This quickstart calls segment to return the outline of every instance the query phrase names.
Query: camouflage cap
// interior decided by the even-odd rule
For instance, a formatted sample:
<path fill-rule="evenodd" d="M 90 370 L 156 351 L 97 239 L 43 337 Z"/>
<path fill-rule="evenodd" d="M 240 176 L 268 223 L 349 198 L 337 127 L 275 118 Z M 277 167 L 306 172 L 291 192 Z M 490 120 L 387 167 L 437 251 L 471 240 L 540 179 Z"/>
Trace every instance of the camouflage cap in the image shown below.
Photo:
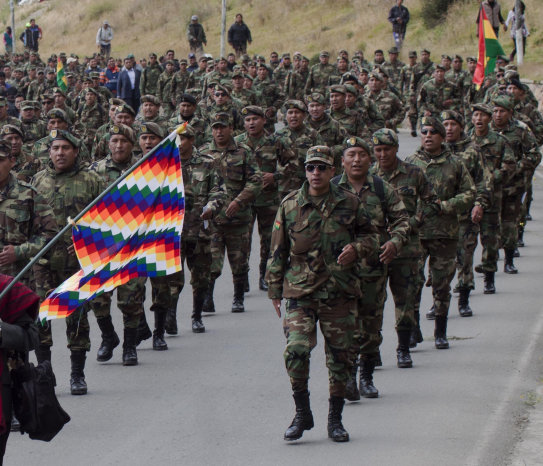
<path fill-rule="evenodd" d="M 463 57 L 457 54 L 455 56 L 454 54 L 454 59 L 456 60 L 460 60 L 458 61 L 463 62 Z"/>
<path fill-rule="evenodd" d="M 1 128 L 1 131 L 2 137 L 8 135 L 12 134 L 16 134 L 20 136 L 22 138 L 24 138 L 23 132 L 21 128 L 15 125 L 7 124 Z"/>
<path fill-rule="evenodd" d="M 0 107 L 3 106 L 7 106 L 8 104 L 6 97 L 2 96 L 0 96 Z"/>
<path fill-rule="evenodd" d="M 42 103 L 39 101 L 31 101 L 31 102 L 33 106 L 34 110 L 41 110 L 42 108 Z"/>
<path fill-rule="evenodd" d="M 298 100 L 290 99 L 292 100 L 287 100 L 284 105 L 284 109 L 287 111 L 291 109 L 297 109 L 305 113 L 307 113 L 307 108 L 304 102 Z"/>
<path fill-rule="evenodd" d="M 36 65 L 29 65 L 27 69 L 28 69 L 28 71 L 36 70 L 37 66 L 36 68 Z"/>
<path fill-rule="evenodd" d="M 64 140 L 68 142 L 75 148 L 79 148 L 82 142 L 76 137 L 66 130 L 61 130 L 55 129 L 51 130 L 49 135 L 51 142 L 58 140 Z"/>
<path fill-rule="evenodd" d="M 141 102 L 144 103 L 146 102 L 151 103 L 157 106 L 160 106 L 160 100 L 155 96 L 150 94 L 146 94 L 148 95 L 144 95 L 141 99 Z"/>
<path fill-rule="evenodd" d="M 429 50 L 426 48 L 425 48 L 421 50 L 421 55 L 422 53 L 431 54 L 430 50 Z"/>
<path fill-rule="evenodd" d="M 394 46 L 392 47 L 388 50 L 389 55 L 390 54 L 399 54 L 399 51 L 397 47 L 396 46 Z"/>
<path fill-rule="evenodd" d="M 391 129 L 386 128 L 382 128 L 373 133 L 372 140 L 373 146 L 383 145 L 396 146 L 396 147 L 400 144 L 396 132 Z"/>
<path fill-rule="evenodd" d="M 344 85 L 333 85 L 329 87 L 329 90 L 330 94 L 333 93 L 339 93 L 344 95 L 346 94 L 346 90 Z"/>
<path fill-rule="evenodd" d="M 344 152 L 348 149 L 354 147 L 358 147 L 364 149 L 368 154 L 372 154 L 368 143 L 361 138 L 359 137 L 352 136 L 347 138 L 346 138 L 343 143 L 344 147 Z"/>
<path fill-rule="evenodd" d="M 0 140 L 0 157 L 2 157 L 6 158 L 11 156 L 11 143 L 5 140 L 1 139 Z"/>
<path fill-rule="evenodd" d="M 477 111 L 481 111 L 491 116 L 493 115 L 493 111 L 492 107 L 486 104 L 482 103 L 476 103 L 471 106 L 471 111 L 473 112 Z"/>
<path fill-rule="evenodd" d="M 232 118 L 229 113 L 221 112 L 220 112 L 213 115 L 212 114 L 211 121 L 211 125 L 210 125 L 212 128 L 219 125 L 222 126 L 226 127 L 228 126 L 232 126 L 233 123 Z"/>
<path fill-rule="evenodd" d="M 164 139 L 165 135 L 165 131 L 161 126 L 156 123 L 152 122 L 143 122 L 141 125 L 139 135 L 151 134 L 157 136 L 161 139 Z"/>
<path fill-rule="evenodd" d="M 517 65 L 513 64 L 509 64 L 505 66 L 505 71 L 517 71 L 518 69 Z"/>
<path fill-rule="evenodd" d="M 131 106 L 127 104 L 123 101 L 123 103 L 117 106 L 117 107 L 115 111 L 115 115 L 117 115 L 121 113 L 127 113 L 131 115 L 135 118 L 136 114 L 134 110 Z"/>
<path fill-rule="evenodd" d="M 109 127 L 109 132 L 111 136 L 118 135 L 120 135 L 119 134 L 123 136 L 133 144 L 134 144 L 136 140 L 135 135 L 133 129 L 126 125 L 122 124 L 114 124 Z"/>
<path fill-rule="evenodd" d="M 436 70 L 439 70 L 446 71 L 446 69 L 443 65 L 439 64 L 438 63 L 435 67 Z"/>
<path fill-rule="evenodd" d="M 236 69 L 232 74 L 232 79 L 239 78 L 244 78 L 244 74 L 242 70 L 240 69 Z"/>
<path fill-rule="evenodd" d="M 100 73 L 98 72 L 94 72 L 94 71 L 89 73 L 89 77 L 92 79 L 99 79 L 100 77 Z"/>
<path fill-rule="evenodd" d="M 345 84 L 344 87 L 345 85 L 346 92 L 354 95 L 358 97 L 359 93 L 358 89 L 354 86 L 350 84 Z"/>
<path fill-rule="evenodd" d="M 520 79 L 520 74 L 517 72 L 519 71 L 511 70 L 507 70 L 503 76 L 506 79 Z"/>
<path fill-rule="evenodd" d="M 514 108 L 514 102 L 511 96 L 507 95 L 499 95 L 495 97 L 494 97 L 492 101 L 492 104 L 496 107 L 500 107 L 509 110 L 513 110 Z"/>
<path fill-rule="evenodd" d="M 60 119 L 67 123 L 70 123 L 65 111 L 61 109 L 56 108 L 52 108 L 47 114 L 47 119 Z"/>
<path fill-rule="evenodd" d="M 181 137 L 185 137 L 191 139 L 195 138 L 196 133 L 195 129 L 191 125 L 187 125 L 185 128 L 184 132 L 179 134 Z"/>
<path fill-rule="evenodd" d="M 217 84 L 215 87 L 215 91 L 221 91 L 225 93 L 230 97 L 231 89 L 229 86 L 221 84 Z"/>
<path fill-rule="evenodd" d="M 187 59 L 182 58 L 182 59 L 179 60 L 179 65 L 183 64 L 188 65 L 188 63 Z"/>
<path fill-rule="evenodd" d="M 281 58 L 285 59 L 286 58 L 290 59 L 291 57 L 290 58 L 290 53 L 286 52 L 287 53 L 283 53 Z"/>
<path fill-rule="evenodd" d="M 341 78 L 341 82 L 343 85 L 346 81 L 350 81 L 354 82 L 359 83 L 359 81 L 356 75 L 352 72 L 347 72 L 343 74 Z"/>
<path fill-rule="evenodd" d="M 455 121 L 463 127 L 464 127 L 464 120 L 463 116 L 459 113 L 455 111 L 451 110 L 444 110 L 440 115 L 441 121 L 444 122 L 448 120 L 451 120 Z"/>
<path fill-rule="evenodd" d="M 384 78 L 383 77 L 380 73 L 376 72 L 373 72 L 369 74 L 370 79 L 373 78 L 381 82 L 384 82 Z"/>
<path fill-rule="evenodd" d="M 440 134 L 444 139 L 446 136 L 446 131 L 443 125 L 440 120 L 434 117 L 430 116 L 426 116 L 422 118 L 421 122 L 421 126 L 429 126 L 436 130 L 438 134 Z"/>
<path fill-rule="evenodd" d="M 196 105 L 196 98 L 190 94 L 189 93 L 185 93 L 181 95 L 178 102 L 179 104 L 185 102 L 189 103 L 193 105 Z"/>
<path fill-rule="evenodd" d="M 325 146 L 314 146 L 309 148 L 306 155 L 305 164 L 318 161 L 334 167 L 334 157 L 329 147 Z"/>
<path fill-rule="evenodd" d="M 149 58 L 153 57 L 156 58 L 158 57 L 156 53 L 155 52 L 151 52 L 150 54 L 149 52 Z"/>
<path fill-rule="evenodd" d="M 108 100 L 110 106 L 116 106 L 124 104 L 124 102 L 122 99 L 116 98 L 110 98 L 109 101 Z"/>
<path fill-rule="evenodd" d="M 61 88 L 57 87 L 56 87 L 53 89 L 53 93 L 56 94 L 60 94 L 65 97 L 66 97 L 66 94 Z"/>
<path fill-rule="evenodd" d="M 320 104 L 325 105 L 326 101 L 326 100 L 325 96 L 321 93 L 317 92 L 313 92 L 307 96 L 306 97 L 306 101 L 308 104 L 311 103 L 316 103 Z"/>
<path fill-rule="evenodd" d="M 37 70 L 37 73 L 38 75 L 42 74 L 41 75 L 45 74 L 44 70 L 45 69 L 41 68 Z M 21 72 L 23 71 L 21 70 L 20 70 Z M 15 71 L 17 71 L 16 69 Z"/>
<path fill-rule="evenodd" d="M 329 57 L 329 52 L 324 50 L 320 52 L 319 56 L 322 57 Z"/>
<path fill-rule="evenodd" d="M 501 60 L 506 62 L 507 63 L 511 62 L 510 61 L 508 57 L 504 55 L 498 55 L 496 58 L 496 60 Z"/>
<path fill-rule="evenodd" d="M 451 56 L 450 56 L 446 54 L 442 54 L 441 57 L 442 59 L 446 59 L 452 61 L 452 60 Z"/>
<path fill-rule="evenodd" d="M 261 107 L 253 105 L 249 105 L 249 106 L 244 107 L 241 111 L 242 116 L 245 117 L 250 115 L 254 115 L 259 116 L 265 119 L 265 115 L 263 110 Z"/>
<path fill-rule="evenodd" d="M 409 51 L 408 56 L 410 58 L 417 58 L 417 52 L 415 51 Z"/>
<path fill-rule="evenodd" d="M 508 85 L 512 85 L 523 91 L 525 90 L 525 88 L 524 84 L 521 83 L 519 79 L 515 78 L 508 78 L 507 81 Z"/>
<path fill-rule="evenodd" d="M 477 59 L 474 57 L 470 57 L 472 56 L 468 57 L 467 56 L 466 61 L 469 63 L 477 63 Z"/>
<path fill-rule="evenodd" d="M 21 102 L 20 106 L 21 110 L 34 110 L 34 104 L 32 101 L 26 100 L 22 102 Z"/>
<path fill-rule="evenodd" d="M 92 87 L 88 87 L 86 90 L 86 93 L 91 93 L 98 97 L 100 96 L 100 92 L 96 89 Z"/>
<path fill-rule="evenodd" d="M 168 65 L 169 64 L 173 66 L 175 66 L 175 64 L 173 60 L 168 60 L 164 62 L 164 65 Z"/>

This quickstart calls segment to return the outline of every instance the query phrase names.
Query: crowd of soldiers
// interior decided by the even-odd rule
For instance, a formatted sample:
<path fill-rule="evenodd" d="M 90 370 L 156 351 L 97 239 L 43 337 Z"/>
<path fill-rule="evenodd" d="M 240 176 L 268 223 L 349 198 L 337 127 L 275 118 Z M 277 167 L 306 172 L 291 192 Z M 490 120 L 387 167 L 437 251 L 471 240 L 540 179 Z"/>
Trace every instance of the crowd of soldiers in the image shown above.
<path fill-rule="evenodd" d="M 54 55 L 44 64 L 36 52 L 4 58 L 0 82 L 0 213 L 3 219 L 0 273 L 15 275 L 72 218 L 180 124 L 189 123 L 179 145 L 187 206 L 182 237 L 182 257 L 190 270 L 193 299 L 192 332 L 205 332 L 202 314 L 215 312 L 214 288 L 227 254 L 232 272 L 233 292 L 232 313 L 244 312 L 244 294 L 249 291 L 249 258 L 255 222 L 260 236 L 259 289 L 267 292 L 280 316 L 281 299 L 287 299 L 285 361 L 294 392 L 296 415 L 284 438 L 293 441 L 313 426 L 307 387 L 310 351 L 315 345 L 316 320 L 321 322 L 330 377 L 329 436 L 336 441 L 349 440 L 340 420 L 344 401 L 379 396 L 373 381 L 374 367 L 381 365 L 380 346 L 387 283 L 395 303 L 398 368 L 413 367 L 410 350 L 423 340 L 420 325 L 420 302 L 424 286 L 432 286 L 433 305 L 425 317 L 435 321 L 435 347 L 448 349 L 447 326 L 452 280 L 457 273 L 458 310 L 463 318 L 473 315 L 468 296 L 475 287 L 473 259 L 479 236 L 483 250 L 482 262 L 474 270 L 484 275 L 484 294 L 494 294 L 499 250 L 504 249 L 506 274 L 518 273 L 513 261 L 523 243 L 524 223 L 530 219 L 531 181 L 542 156 L 538 148 L 543 142 L 543 121 L 535 98 L 506 57 L 498 57 L 496 69 L 480 87 L 472 83 L 476 60 L 445 56 L 434 64 L 429 50 L 408 53 L 409 64 L 401 62 L 395 46 L 387 51 L 376 50 L 370 63 L 359 50 L 352 57 L 342 49 L 333 64 L 325 50 L 314 65 L 300 53 L 265 56 L 214 59 L 207 55 L 177 60 L 171 50 L 160 59 L 152 52 L 140 78 L 141 108 L 135 109 L 109 91 L 99 55 L 80 65 L 77 57 L 59 53 L 60 62 L 66 63 L 67 91 L 57 86 Z M 177 305 L 185 280 L 183 272 L 151 280 L 154 329 L 149 328 L 145 315 L 145 278 L 135 279 L 117 289 L 117 305 L 123 315 L 123 366 L 137 365 L 137 345 L 151 337 L 154 351 L 168 350 L 165 334 L 177 335 Z M 90 343 L 88 311 L 93 311 L 102 335 L 96 360 L 109 361 L 121 341 L 111 318 L 112 293 L 104 293 L 66 318 L 66 331 L 71 360 L 71 394 L 87 394 L 84 366 Z M 42 297 L 79 269 L 69 232 L 24 280 Z M 412 137 L 421 136 L 421 147 L 404 162 L 398 156 L 398 128 L 407 116 Z M 52 336 L 50 324 L 39 323 L 40 345 L 36 352 L 38 361 L 51 359 Z"/>

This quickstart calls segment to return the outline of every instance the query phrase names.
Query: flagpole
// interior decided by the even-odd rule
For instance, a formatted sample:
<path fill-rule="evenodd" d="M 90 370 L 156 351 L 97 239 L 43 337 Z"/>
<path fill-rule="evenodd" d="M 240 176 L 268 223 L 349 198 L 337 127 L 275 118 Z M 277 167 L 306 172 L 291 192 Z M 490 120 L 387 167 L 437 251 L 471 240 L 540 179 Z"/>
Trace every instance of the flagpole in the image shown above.
<path fill-rule="evenodd" d="M 159 143 L 147 154 L 143 157 L 111 184 L 86 207 L 73 219 L 62 228 L 60 232 L 45 245 L 0 293 L 0 301 L 23 276 L 30 270 L 32 266 L 52 248 L 74 224 L 78 221 L 91 209 L 99 202 L 114 188 L 122 181 L 126 178 L 135 170 L 150 158 L 155 152 L 165 141 L 170 139 L 172 133 L 179 135 L 183 133 L 188 123 L 184 123 Z"/>

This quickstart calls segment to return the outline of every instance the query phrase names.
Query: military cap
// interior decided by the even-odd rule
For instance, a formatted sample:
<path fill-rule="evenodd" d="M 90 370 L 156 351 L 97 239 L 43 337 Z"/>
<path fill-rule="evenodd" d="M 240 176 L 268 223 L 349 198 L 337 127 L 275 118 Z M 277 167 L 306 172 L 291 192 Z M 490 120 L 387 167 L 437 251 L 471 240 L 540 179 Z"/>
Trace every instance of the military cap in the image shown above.
<path fill-rule="evenodd" d="M 54 101 L 55 96 L 51 89 L 42 94 L 42 102 L 49 101 Z"/>
<path fill-rule="evenodd" d="M 432 53 L 427 49 L 425 48 L 421 50 L 421 53 L 425 53 L 430 54 Z"/>
<path fill-rule="evenodd" d="M 36 65 L 29 65 L 28 68 L 29 72 L 31 70 L 36 70 L 37 66 L 36 68 Z"/>
<path fill-rule="evenodd" d="M 34 51 L 33 51 L 28 55 L 33 56 L 38 56 L 38 52 Z"/>
<path fill-rule="evenodd" d="M 252 81 L 254 81 L 255 78 L 248 74 L 244 74 L 244 79 L 248 79 Z"/>
<path fill-rule="evenodd" d="M 47 114 L 47 118 L 50 119 L 60 119 L 67 123 L 70 123 L 65 111 L 61 109 L 56 108 L 52 108 Z"/>
<path fill-rule="evenodd" d="M 511 62 L 510 61 L 508 57 L 504 55 L 498 55 L 496 59 L 497 60 L 501 60 L 506 62 L 507 63 Z"/>
<path fill-rule="evenodd" d="M 353 136 L 349 136 L 351 137 L 346 138 L 343 143 L 344 147 L 344 151 L 350 148 L 354 147 L 358 147 L 364 149 L 368 154 L 372 154 L 369 146 L 367 142 L 365 142 L 362 138 Z"/>
<path fill-rule="evenodd" d="M 417 58 L 417 52 L 415 51 L 409 51 L 408 56 L 410 58 Z"/>
<path fill-rule="evenodd" d="M 382 128 L 373 133 L 372 142 L 374 146 L 382 145 L 397 146 L 399 145 L 398 137 L 395 131 L 391 129 L 386 128 Z"/>
<path fill-rule="evenodd" d="M 308 57 L 304 56 L 302 56 L 302 61 L 306 61 L 308 62 L 310 61 Z"/>
<path fill-rule="evenodd" d="M 81 78 L 82 83 L 87 82 L 92 84 L 92 79 L 90 77 L 86 76 L 85 76 Z"/>
<path fill-rule="evenodd" d="M 53 90 L 54 95 L 55 94 L 57 93 L 63 95 L 65 97 L 66 97 L 66 93 L 60 88 L 59 87 L 55 87 Z"/>
<path fill-rule="evenodd" d="M 63 58 L 67 56 L 68 55 L 64 52 L 60 52 L 59 55 L 59 57 Z"/>
<path fill-rule="evenodd" d="M 444 122 L 448 120 L 452 120 L 455 121 L 463 127 L 464 127 L 464 119 L 462 115 L 455 111 L 451 110 L 444 110 L 440 115 L 441 121 Z"/>
<path fill-rule="evenodd" d="M 439 64 L 437 64 L 435 68 L 437 69 L 435 70 L 439 70 L 446 71 L 445 67 L 443 65 Z"/>
<path fill-rule="evenodd" d="M 230 96 L 231 90 L 229 86 L 221 84 L 217 84 L 215 87 L 215 91 L 220 91 L 224 92 L 229 96 Z"/>
<path fill-rule="evenodd" d="M 149 58 L 153 57 L 157 58 L 158 57 L 156 53 L 152 52 L 150 53 L 149 54 Z"/>
<path fill-rule="evenodd" d="M 116 98 L 110 98 L 109 101 L 108 100 L 110 106 L 116 106 L 124 104 L 124 102 L 122 99 Z"/>
<path fill-rule="evenodd" d="M 99 97 L 100 95 L 99 91 L 92 87 L 88 87 L 86 90 L 87 93 L 92 93 L 96 95 L 96 97 Z"/>
<path fill-rule="evenodd" d="M 329 57 L 329 52 L 324 50 L 320 52 L 319 56 L 322 57 Z"/>
<path fill-rule="evenodd" d="M 438 134 L 440 134 L 444 139 L 446 136 L 446 131 L 443 125 L 440 120 L 434 117 L 430 116 L 426 116 L 422 118 L 421 122 L 421 126 L 430 126 L 436 130 Z"/>
<path fill-rule="evenodd" d="M 126 57 L 126 59 L 134 59 L 135 57 L 136 56 L 132 53 L 129 53 Z"/>
<path fill-rule="evenodd" d="M 374 69 L 374 71 L 376 71 L 381 75 L 388 78 L 389 76 L 389 75 L 386 70 L 382 67 L 380 66 L 376 66 Z"/>
<path fill-rule="evenodd" d="M 79 139 L 66 130 L 59 130 L 55 129 L 51 130 L 49 135 L 51 142 L 57 140 L 64 140 L 68 142 L 75 148 L 79 148 L 81 143 Z"/>
<path fill-rule="evenodd" d="M 381 82 L 384 82 L 384 79 L 382 75 L 378 72 L 373 71 L 375 72 L 370 73 L 370 78 L 372 78 L 376 79 Z"/>
<path fill-rule="evenodd" d="M 344 86 L 346 90 L 346 92 L 354 95 L 358 97 L 359 93 L 358 89 L 354 86 L 350 84 L 345 84 Z"/>
<path fill-rule="evenodd" d="M 507 80 L 507 81 L 509 85 L 513 85 L 519 89 L 524 91 L 525 90 L 525 86 L 519 80 L 515 78 L 511 78 Z"/>
<path fill-rule="evenodd" d="M 244 74 L 242 70 L 240 69 L 236 70 L 232 73 L 232 79 L 237 78 L 244 78 Z"/>
<path fill-rule="evenodd" d="M 122 113 L 127 113 L 131 115 L 135 118 L 136 114 L 134 110 L 131 106 L 127 104 L 123 101 L 123 103 L 117 106 L 115 113 L 116 115 Z"/>
<path fill-rule="evenodd" d="M 520 79 L 520 75 L 519 74 L 516 70 L 507 70 L 504 75 L 505 79 Z"/>
<path fill-rule="evenodd" d="M 191 139 L 195 138 L 196 134 L 195 130 L 191 125 L 187 125 L 184 130 L 184 132 L 180 134 L 181 137 L 185 137 Z"/>
<path fill-rule="evenodd" d="M 94 71 L 89 73 L 89 77 L 92 79 L 98 79 L 100 78 L 100 74 L 101 73 L 97 72 Z"/>
<path fill-rule="evenodd" d="M 188 63 L 187 59 L 186 59 L 183 58 L 179 60 L 179 63 L 180 65 L 183 64 L 187 65 Z"/>
<path fill-rule="evenodd" d="M 34 109 L 34 105 L 32 101 L 30 101 L 26 100 L 22 102 L 20 106 L 21 110 L 32 110 Z"/>
<path fill-rule="evenodd" d="M 46 74 L 54 74 L 57 72 L 54 69 L 50 68 L 46 68 Z"/>
<path fill-rule="evenodd" d="M 212 127 L 220 125 L 225 127 L 230 126 L 232 126 L 233 123 L 230 114 L 224 112 L 220 112 L 213 115 L 212 114 L 211 121 L 211 127 Z"/>
<path fill-rule="evenodd" d="M 37 74 L 44 74 L 44 70 L 45 69 L 41 68 L 37 70 Z"/>
<path fill-rule="evenodd" d="M 283 53 L 282 56 L 283 60 L 285 58 L 289 58 L 290 60 L 291 56 L 290 58 L 290 53 L 286 52 L 288 53 Z"/>
<path fill-rule="evenodd" d="M 173 60 L 167 60 L 166 62 L 165 60 L 165 65 L 169 64 L 175 66 L 175 64 Z"/>
<path fill-rule="evenodd" d="M 11 145 L 8 141 L 0 139 L 0 157 L 2 157 L 6 158 L 11 156 Z"/>
<path fill-rule="evenodd" d="M 142 97 L 141 100 L 142 103 L 148 102 L 153 104 L 157 106 L 160 106 L 160 101 L 157 97 L 153 95 L 147 94 Z"/>
<path fill-rule="evenodd" d="M 332 85 L 334 86 L 330 86 L 329 91 L 331 93 L 335 93 L 346 94 L 346 90 L 344 85 Z"/>
<path fill-rule="evenodd" d="M 69 78 L 74 78 L 74 74 L 69 72 L 65 74 L 66 78 L 71 79 Z"/>
<path fill-rule="evenodd" d="M 326 146 L 314 146 L 309 148 L 306 155 L 305 164 L 313 162 L 321 162 L 334 167 L 334 157 L 330 150 L 330 148 Z"/>
<path fill-rule="evenodd" d="M 21 138 L 25 138 L 24 137 L 22 129 L 15 125 L 7 124 L 1 128 L 1 131 L 2 137 L 8 135 L 12 134 L 16 134 L 20 136 Z"/>
<path fill-rule="evenodd" d="M 306 97 L 306 101 L 308 104 L 313 102 L 325 105 L 326 101 L 325 96 L 321 93 L 317 92 L 313 92 Z"/>
<path fill-rule="evenodd" d="M 512 98 L 508 95 L 498 95 L 492 100 L 492 104 L 495 106 L 504 108 L 508 110 L 513 110 L 514 106 L 514 102 Z"/>
<path fill-rule="evenodd" d="M 369 69 L 365 68 L 366 67 L 361 67 L 360 70 L 359 70 L 361 74 L 363 74 L 361 73 L 368 74 L 369 76 L 370 72 Z"/>
<path fill-rule="evenodd" d="M 469 63 L 477 63 L 477 59 L 474 57 L 470 57 L 472 56 L 468 57 L 467 56 L 466 61 Z"/>
<path fill-rule="evenodd" d="M 198 61 L 200 62 L 202 61 L 206 61 L 207 63 L 208 59 L 206 56 L 205 56 L 201 56 Z"/>
<path fill-rule="evenodd" d="M 265 116 L 263 109 L 261 107 L 253 105 L 250 105 L 245 107 L 240 111 L 243 117 L 250 115 L 254 115 L 259 116 L 264 118 Z"/>
<path fill-rule="evenodd" d="M 509 64 L 505 66 L 505 71 L 517 71 L 518 69 L 517 65 L 513 64 Z"/>
<path fill-rule="evenodd" d="M 441 58 L 443 59 L 447 59 L 451 61 L 452 61 L 452 60 L 451 56 L 450 56 L 446 54 L 442 54 Z"/>
<path fill-rule="evenodd" d="M 4 106 L 8 105 L 6 97 L 2 96 L 0 96 L 0 107 L 3 106 Z"/>
<path fill-rule="evenodd" d="M 251 61 L 250 56 L 247 54 L 243 54 L 241 58 L 242 62 L 249 61 Z"/>
<path fill-rule="evenodd" d="M 461 56 L 457 54 L 455 56 L 454 54 L 454 59 L 459 60 L 461 62 L 463 62 L 463 60 L 462 56 Z"/>
<path fill-rule="evenodd" d="M 186 102 L 191 104 L 194 105 L 197 103 L 195 97 L 188 93 L 183 93 L 185 94 L 182 94 L 179 100 L 179 103 Z"/>
<path fill-rule="evenodd" d="M 162 140 L 165 136 L 165 132 L 163 128 L 159 125 L 157 123 L 151 122 L 143 122 L 140 128 L 140 136 L 146 134 L 152 134 L 161 138 Z"/>
<path fill-rule="evenodd" d="M 472 112 L 479 111 L 481 111 L 491 116 L 493 115 L 493 111 L 492 107 L 486 104 L 482 103 L 476 103 L 471 106 L 471 108 Z"/>
<path fill-rule="evenodd" d="M 382 54 L 383 54 L 383 50 L 381 49 L 377 49 L 374 51 L 374 55 L 379 54 L 377 53 Z"/>
<path fill-rule="evenodd" d="M 302 101 L 298 100 L 290 99 L 292 100 L 287 100 L 284 105 L 285 110 L 293 109 L 297 109 L 305 113 L 307 112 L 307 110 L 306 106 Z"/>
<path fill-rule="evenodd" d="M 269 71 L 269 69 L 267 65 L 263 62 L 261 62 L 257 64 L 257 68 L 264 68 Z"/>
<path fill-rule="evenodd" d="M 399 52 L 398 48 L 395 46 L 393 47 L 391 47 L 388 51 L 389 54 L 398 54 Z"/>
<path fill-rule="evenodd" d="M 133 129 L 126 125 L 122 124 L 114 124 L 110 126 L 109 131 L 111 135 L 111 136 L 121 134 L 133 144 L 134 144 L 136 140 L 135 135 Z"/>

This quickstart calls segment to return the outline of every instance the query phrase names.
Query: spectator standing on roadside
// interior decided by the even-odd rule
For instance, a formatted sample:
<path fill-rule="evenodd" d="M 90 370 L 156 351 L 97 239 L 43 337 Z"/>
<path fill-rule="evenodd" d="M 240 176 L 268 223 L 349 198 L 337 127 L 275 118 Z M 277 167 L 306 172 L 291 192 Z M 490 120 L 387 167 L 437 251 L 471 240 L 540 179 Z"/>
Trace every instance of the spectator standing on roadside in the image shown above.
<path fill-rule="evenodd" d="M 113 28 L 109 24 L 108 20 L 104 20 L 103 25 L 98 29 L 96 37 L 96 43 L 98 47 L 100 54 L 104 56 L 107 61 L 110 57 L 111 49 L 111 42 L 113 38 Z"/>
<path fill-rule="evenodd" d="M 403 5 L 403 0 L 397 0 L 397 5 L 391 8 L 388 19 L 393 25 L 393 36 L 396 47 L 401 50 L 405 36 L 406 32 L 407 24 L 410 18 L 409 10 Z"/>
<path fill-rule="evenodd" d="M 13 51 L 13 35 L 11 27 L 8 26 L 3 36 L 3 38 L 5 49 L 6 54 L 11 54 Z"/>
<path fill-rule="evenodd" d="M 235 22 L 230 26 L 228 33 L 228 42 L 234 49 L 237 58 L 246 53 L 247 49 L 247 43 L 252 43 L 252 39 L 250 30 L 247 25 L 243 21 L 243 17 L 241 13 L 238 13 L 235 18 Z"/>
<path fill-rule="evenodd" d="M 198 21 L 198 15 L 193 15 L 187 29 L 187 38 L 189 42 L 190 47 L 190 51 L 195 54 L 199 58 L 204 52 L 203 45 L 207 45 L 207 41 L 206 37 L 205 32 L 202 25 Z"/>
<path fill-rule="evenodd" d="M 500 24 L 503 24 L 504 31 L 507 31 L 507 27 L 501 13 L 501 7 L 499 3 L 495 0 L 483 0 L 481 3 L 481 8 L 483 8 L 495 32 L 497 39 L 499 36 L 499 28 Z M 480 19 L 480 14 L 478 14 L 476 22 L 478 26 Z M 477 26 L 477 37 L 479 30 Z"/>
<path fill-rule="evenodd" d="M 512 9 L 509 11 L 507 19 L 505 23 L 505 27 L 510 27 L 510 34 L 513 42 L 514 48 L 510 55 L 510 61 L 513 61 L 517 51 L 516 36 L 516 30 L 517 32 L 516 24 L 515 5 L 514 3 Z M 520 4 L 521 14 L 521 25 L 523 44 L 523 54 L 525 54 L 526 42 L 527 38 L 530 34 L 525 20 L 525 4 L 521 0 Z"/>

